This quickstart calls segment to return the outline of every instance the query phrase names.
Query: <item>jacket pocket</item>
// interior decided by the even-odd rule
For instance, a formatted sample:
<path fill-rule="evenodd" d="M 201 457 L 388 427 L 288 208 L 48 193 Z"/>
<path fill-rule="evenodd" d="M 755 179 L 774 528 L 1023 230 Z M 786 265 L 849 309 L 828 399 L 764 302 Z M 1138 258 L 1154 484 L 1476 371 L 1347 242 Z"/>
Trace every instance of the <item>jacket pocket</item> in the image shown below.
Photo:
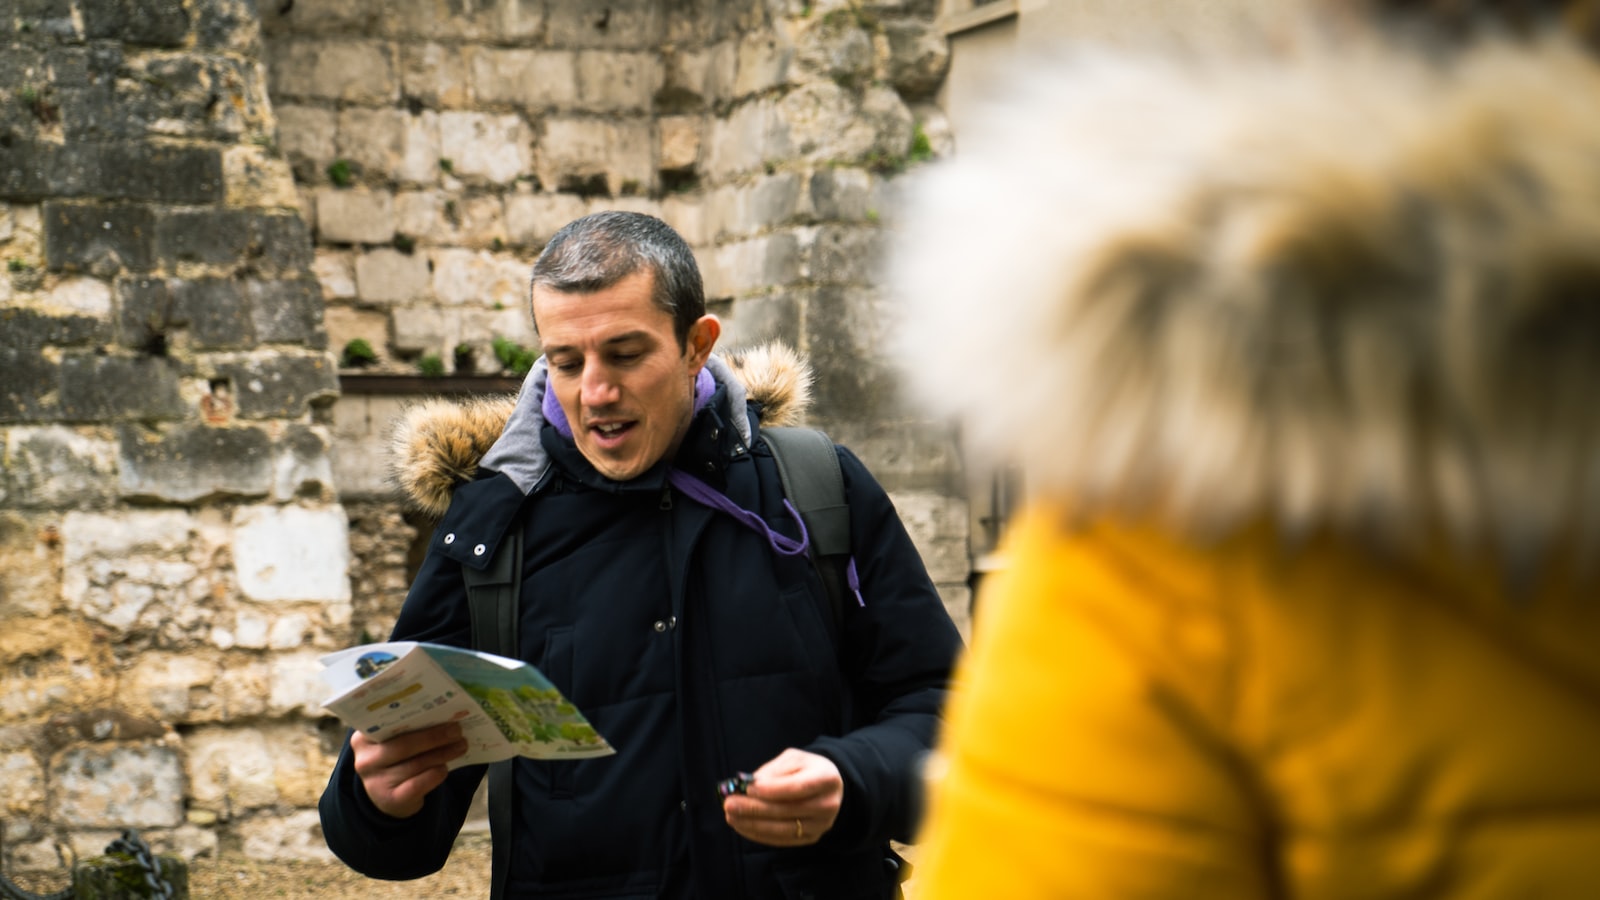
<path fill-rule="evenodd" d="M 575 643 L 572 625 L 547 630 L 544 650 L 539 668 L 551 682 L 569 698 L 573 697 L 575 665 L 574 656 Z M 542 770 L 549 780 L 551 799 L 569 799 L 573 797 L 577 762 L 532 761 L 533 766 Z"/>

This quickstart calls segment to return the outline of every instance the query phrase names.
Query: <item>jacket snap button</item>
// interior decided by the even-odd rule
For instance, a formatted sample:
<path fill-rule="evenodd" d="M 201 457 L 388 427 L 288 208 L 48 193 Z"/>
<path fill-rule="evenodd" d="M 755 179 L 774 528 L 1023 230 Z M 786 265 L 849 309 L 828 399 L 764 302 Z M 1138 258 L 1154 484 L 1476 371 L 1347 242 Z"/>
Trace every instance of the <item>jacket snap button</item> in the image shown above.
<path fill-rule="evenodd" d="M 675 616 L 670 616 L 667 621 L 667 628 L 675 628 L 677 620 Z"/>
<path fill-rule="evenodd" d="M 455 540 L 457 536 L 453 533 L 449 533 L 443 538 L 443 543 L 447 545 L 452 544 Z"/>
<path fill-rule="evenodd" d="M 710 440 L 715 441 L 719 439 L 720 435 L 720 430 L 714 427 L 709 431 L 709 436 Z"/>
<path fill-rule="evenodd" d="M 706 473 L 714 473 L 716 470 L 716 466 L 714 462 L 707 461 L 704 466 Z"/>
<path fill-rule="evenodd" d="M 479 544 L 474 547 L 473 553 L 477 556 L 482 556 L 486 551 L 486 546 L 482 544 Z"/>
<path fill-rule="evenodd" d="M 666 630 L 667 626 L 666 622 L 662 620 L 657 620 L 654 624 L 654 630 L 658 632 L 663 632 Z"/>

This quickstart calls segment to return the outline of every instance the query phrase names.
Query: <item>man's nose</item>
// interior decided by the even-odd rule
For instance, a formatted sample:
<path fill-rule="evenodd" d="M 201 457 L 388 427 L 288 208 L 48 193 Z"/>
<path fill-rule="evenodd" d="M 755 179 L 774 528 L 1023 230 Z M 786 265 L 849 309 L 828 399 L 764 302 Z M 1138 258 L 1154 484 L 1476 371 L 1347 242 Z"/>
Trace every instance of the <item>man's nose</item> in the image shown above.
<path fill-rule="evenodd" d="M 602 366 L 593 366 L 585 369 L 581 386 L 581 401 L 585 407 L 602 407 L 617 402 L 620 393 L 615 382 L 607 368 Z"/>

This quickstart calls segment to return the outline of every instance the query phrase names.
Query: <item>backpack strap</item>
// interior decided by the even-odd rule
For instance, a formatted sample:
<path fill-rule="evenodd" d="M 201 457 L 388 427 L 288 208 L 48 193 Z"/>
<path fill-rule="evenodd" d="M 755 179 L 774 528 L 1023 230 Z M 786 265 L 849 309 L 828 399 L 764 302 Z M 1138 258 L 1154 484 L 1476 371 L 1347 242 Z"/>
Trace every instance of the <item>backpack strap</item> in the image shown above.
<path fill-rule="evenodd" d="M 771 427 L 760 429 L 776 461 L 785 495 L 799 512 L 810 537 L 812 558 L 824 583 L 836 638 L 842 635 L 842 620 L 845 598 L 855 592 L 849 584 L 848 570 L 851 558 L 850 533 L 850 510 L 845 498 L 843 478 L 836 449 L 831 438 L 821 430 L 799 427 Z"/>
<path fill-rule="evenodd" d="M 523 528 L 520 521 L 502 540 L 488 567 L 481 571 L 463 565 L 462 570 L 467 589 L 473 649 L 519 659 L 517 626 L 522 567 Z M 514 791 L 511 759 L 488 765 L 488 810 L 491 827 L 492 853 L 491 899 L 505 898 L 512 846 L 511 826 Z"/>

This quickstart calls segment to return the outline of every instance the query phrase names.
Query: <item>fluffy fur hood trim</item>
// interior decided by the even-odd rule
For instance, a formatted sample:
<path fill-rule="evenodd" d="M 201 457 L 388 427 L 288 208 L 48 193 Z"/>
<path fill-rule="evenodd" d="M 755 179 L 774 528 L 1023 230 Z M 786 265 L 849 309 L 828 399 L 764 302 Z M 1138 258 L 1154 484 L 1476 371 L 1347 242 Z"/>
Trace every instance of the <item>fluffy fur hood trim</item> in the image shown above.
<path fill-rule="evenodd" d="M 447 510 L 454 487 L 474 478 L 481 464 L 506 473 L 526 492 L 532 489 L 548 464 L 538 437 L 544 419 L 538 411 L 544 394 L 547 370 L 542 356 L 528 375 L 518 395 L 457 401 L 435 398 L 408 408 L 398 421 L 391 438 L 391 474 L 408 503 L 435 518 Z M 811 398 L 811 370 L 793 350 L 776 342 L 723 356 L 713 355 L 708 365 L 714 377 L 728 389 L 736 409 L 748 401 L 762 405 L 762 425 L 783 426 L 803 423 Z M 736 426 L 747 444 L 752 440 L 746 420 L 736 417 Z"/>
<path fill-rule="evenodd" d="M 932 166 L 911 189 L 890 277 L 909 310 L 906 349 L 928 400 L 963 416 L 976 443 L 1021 465 L 1032 488 L 1066 499 L 1086 513 L 1150 517 L 1202 538 L 1264 521 L 1288 537 L 1318 533 L 1372 538 L 1389 546 L 1423 542 L 1523 570 L 1555 555 L 1600 553 L 1600 114 L 1600 65 L 1576 49 L 1551 42 L 1517 47 L 1484 45 L 1443 62 L 1376 48 L 1223 59 L 1090 56 L 1030 65 L 948 163 Z M 967 364 L 948 364 L 952 341 Z"/>

